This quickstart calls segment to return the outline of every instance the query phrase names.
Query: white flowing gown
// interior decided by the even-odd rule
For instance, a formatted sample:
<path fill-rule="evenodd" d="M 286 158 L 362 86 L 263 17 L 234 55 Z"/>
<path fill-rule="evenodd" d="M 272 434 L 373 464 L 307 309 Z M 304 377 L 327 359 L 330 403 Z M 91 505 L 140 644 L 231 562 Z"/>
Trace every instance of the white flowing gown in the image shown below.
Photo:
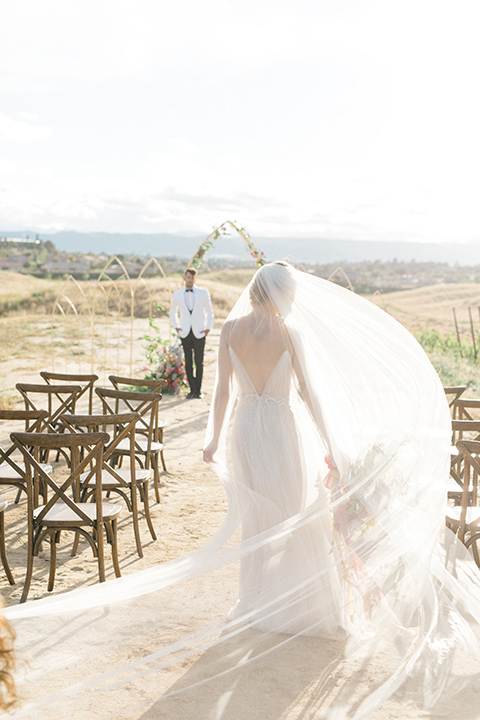
<path fill-rule="evenodd" d="M 304 460 L 304 440 L 299 429 L 314 425 L 297 395 L 293 381 L 292 357 L 288 349 L 282 352 L 263 388 L 256 388 L 234 350 L 230 347 L 231 364 L 240 389 L 232 429 L 232 463 L 236 485 L 244 490 L 249 502 L 242 526 L 242 540 L 257 537 L 306 510 L 309 493 Z M 241 561 L 239 601 L 230 617 L 251 613 L 251 623 L 255 628 L 290 633 L 329 635 L 334 634 L 340 623 L 341 587 L 332 552 L 333 528 L 324 512 L 317 521 L 290 535 L 287 539 L 283 536 L 263 545 Z M 317 503 L 327 507 L 326 491 L 317 485 Z M 313 426 L 309 435 L 318 440 L 320 453 L 322 446 Z"/>

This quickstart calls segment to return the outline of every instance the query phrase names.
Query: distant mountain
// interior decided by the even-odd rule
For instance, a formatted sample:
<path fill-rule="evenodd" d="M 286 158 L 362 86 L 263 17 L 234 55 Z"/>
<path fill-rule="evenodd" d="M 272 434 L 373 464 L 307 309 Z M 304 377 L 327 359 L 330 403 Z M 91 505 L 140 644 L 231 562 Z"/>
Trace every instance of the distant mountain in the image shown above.
<path fill-rule="evenodd" d="M 256 248 L 263 250 L 268 260 L 287 257 L 296 262 L 313 263 L 375 261 L 389 261 L 395 259 L 405 261 L 458 263 L 462 265 L 480 264 L 480 242 L 461 243 L 428 243 L 372 241 L 255 237 L 254 241 Z M 61 231 L 47 234 L 39 233 L 41 240 L 51 240 L 58 249 L 72 252 L 149 255 L 160 257 L 175 257 L 189 259 L 205 238 L 203 234 L 187 235 L 177 234 L 105 233 L 83 233 L 71 231 Z M 242 242 L 233 236 L 229 245 L 229 238 L 223 238 L 217 249 L 211 251 L 212 256 L 228 255 L 238 260 L 248 260 L 248 255 Z M 11 231 L 0 231 L 0 236 L 35 237 L 36 231 Z"/>

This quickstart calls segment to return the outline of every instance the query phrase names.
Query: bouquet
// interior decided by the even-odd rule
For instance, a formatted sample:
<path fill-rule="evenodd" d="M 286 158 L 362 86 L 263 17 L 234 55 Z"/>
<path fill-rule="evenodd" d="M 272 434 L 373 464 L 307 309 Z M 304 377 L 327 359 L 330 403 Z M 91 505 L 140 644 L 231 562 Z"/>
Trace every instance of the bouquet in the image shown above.
<path fill-rule="evenodd" d="M 151 322 L 151 327 L 157 332 L 156 337 L 144 336 L 144 339 L 148 341 L 147 350 L 147 359 L 150 365 L 146 378 L 160 379 L 164 381 L 162 392 L 168 394 L 178 394 L 186 384 L 186 376 L 182 348 L 178 340 L 163 340 L 160 336 L 158 328 Z"/>

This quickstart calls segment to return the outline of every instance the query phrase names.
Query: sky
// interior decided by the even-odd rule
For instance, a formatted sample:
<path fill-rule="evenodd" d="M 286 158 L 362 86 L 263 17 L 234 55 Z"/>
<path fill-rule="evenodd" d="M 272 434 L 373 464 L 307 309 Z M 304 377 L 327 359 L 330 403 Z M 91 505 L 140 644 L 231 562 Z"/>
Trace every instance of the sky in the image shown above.
<path fill-rule="evenodd" d="M 2 0 L 0 56 L 0 229 L 12 230 L 150 233 L 204 233 L 227 220 L 238 222 L 254 236 L 379 240 L 480 242 L 480 92 L 479 0 L 143 0 L 134 3 L 121 0 Z"/>

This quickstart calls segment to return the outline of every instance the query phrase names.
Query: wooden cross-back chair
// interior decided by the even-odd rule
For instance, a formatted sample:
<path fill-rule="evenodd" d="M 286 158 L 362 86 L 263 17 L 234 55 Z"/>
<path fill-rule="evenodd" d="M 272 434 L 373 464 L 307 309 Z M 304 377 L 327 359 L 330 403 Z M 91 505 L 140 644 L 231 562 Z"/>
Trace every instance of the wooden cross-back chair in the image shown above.
<path fill-rule="evenodd" d="M 12 433 L 11 438 L 24 457 L 26 470 L 28 528 L 27 533 L 27 569 L 24 587 L 20 603 L 27 600 L 33 572 L 34 556 L 38 554 L 41 543 L 48 536 L 50 540 L 50 568 L 48 584 L 49 592 L 54 586 L 56 563 L 56 545 L 60 542 L 62 530 L 75 531 L 87 539 L 98 562 L 99 582 L 105 582 L 104 529 L 107 541 L 111 546 L 114 571 L 118 578 L 121 574 L 118 562 L 117 539 L 117 519 L 122 509 L 120 505 L 104 502 L 102 494 L 102 463 L 104 446 L 110 440 L 107 433 Z M 60 485 L 42 469 L 38 459 L 44 449 L 69 449 L 71 456 L 70 474 Z M 80 475 L 87 469 L 95 474 L 95 487 L 94 502 L 84 503 L 78 501 L 83 489 Z M 40 477 L 52 492 L 49 501 L 42 505 L 38 505 L 35 498 L 34 485 Z"/>
<path fill-rule="evenodd" d="M 60 373 L 55 373 L 47 371 L 43 371 L 39 373 L 48 385 L 67 384 L 78 385 L 81 389 L 76 399 L 76 404 L 77 408 L 79 403 L 82 398 L 87 399 L 87 412 L 92 415 L 93 409 L 94 384 L 99 379 L 97 374 L 82 374 Z"/>
<path fill-rule="evenodd" d="M 117 390 L 106 388 L 97 388 L 95 392 L 102 402 L 103 413 L 113 415 L 123 412 L 136 412 L 140 414 L 141 418 L 136 428 L 135 451 L 135 456 L 141 468 L 153 469 L 154 477 L 154 487 L 157 502 L 160 502 L 159 481 L 159 466 L 158 459 L 159 455 L 163 461 L 163 444 L 159 440 L 156 431 L 158 420 L 158 408 L 161 396 L 158 392 L 149 393 Z M 128 442 L 124 440 L 117 447 L 112 457 L 112 463 L 121 462 L 122 457 L 129 454 Z"/>
<path fill-rule="evenodd" d="M 24 401 L 26 410 L 46 410 L 48 415 L 45 421 L 44 431 L 51 433 L 55 433 L 62 429 L 59 423 L 59 418 L 61 414 L 68 413 L 75 413 L 77 396 L 81 393 L 82 388 L 78 385 L 58 385 L 19 383 L 15 387 L 20 393 Z M 45 449 L 41 461 L 47 461 L 49 456 L 49 450 Z M 62 448 L 57 454 L 57 461 L 59 456 L 59 452 L 69 461 L 67 452 Z"/>
<path fill-rule="evenodd" d="M 447 488 L 447 495 L 449 500 L 453 500 L 454 504 L 460 504 L 462 497 L 462 492 L 463 484 L 462 477 L 463 455 L 457 444 L 461 440 L 480 440 L 480 420 L 453 420 L 452 422 L 452 447 L 450 471 L 450 476 Z"/>
<path fill-rule="evenodd" d="M 18 503 L 20 496 L 23 491 L 26 495 L 25 466 L 23 461 L 18 461 L 15 456 L 16 447 L 13 442 L 7 449 L 0 448 L 0 485 L 8 485 L 18 488 L 17 496 L 15 502 Z M 11 421 L 20 421 L 25 424 L 24 430 L 27 432 L 41 432 L 45 426 L 48 415 L 47 411 L 41 410 L 0 410 L 0 420 Z M 42 462 L 42 469 L 49 474 L 52 472 L 52 466 Z M 46 499 L 46 488 L 44 483 L 40 483 L 40 487 L 37 486 L 36 491 L 40 490 Z"/>
<path fill-rule="evenodd" d="M 10 585 L 14 585 L 15 581 L 9 565 L 6 552 L 5 535 L 5 511 L 8 505 L 8 501 L 4 499 L 0 501 L 0 558 L 6 575 Z"/>
<path fill-rule="evenodd" d="M 108 378 L 116 390 L 130 390 L 133 388 L 149 388 L 151 392 L 157 392 L 161 393 L 165 382 L 164 380 L 159 380 L 151 378 L 134 378 L 114 375 L 110 375 Z"/>
<path fill-rule="evenodd" d="M 159 393 L 161 398 L 162 389 L 165 384 L 164 380 L 125 377 L 123 376 L 110 375 L 108 379 L 112 384 L 116 390 L 138 391 L 141 388 L 149 388 L 149 392 L 155 392 Z M 167 421 L 159 416 L 157 412 L 156 425 L 154 432 L 154 440 L 164 445 L 164 429 L 167 425 Z M 166 473 L 167 471 L 164 455 L 164 448 L 160 452 L 160 456 L 163 469 Z"/>
<path fill-rule="evenodd" d="M 135 459 L 135 428 L 141 417 L 138 413 L 126 413 L 117 415 L 62 415 L 61 420 L 67 430 L 75 432 L 84 431 L 91 433 L 109 432 L 111 439 L 104 448 L 102 464 L 102 489 L 109 493 L 114 492 L 123 498 L 132 517 L 137 550 L 139 556 L 143 558 L 143 553 L 138 518 L 138 505 L 137 490 L 144 507 L 145 517 L 152 539 L 157 540 L 150 515 L 148 485 L 152 473 L 150 469 L 137 469 Z M 129 444 L 129 450 L 130 468 L 114 468 L 108 462 L 114 455 L 116 449 L 125 439 Z M 84 501 L 95 492 L 96 484 L 96 477 L 93 470 L 83 472 L 80 479 L 83 487 L 81 500 Z"/>
<path fill-rule="evenodd" d="M 446 507 L 446 524 L 459 538 L 467 547 L 471 547 L 476 563 L 480 568 L 480 559 L 477 542 L 480 538 L 480 507 L 478 507 L 478 485 L 480 477 L 480 440 L 461 440 L 456 444 L 463 459 L 461 477 L 462 496 L 460 505 Z"/>
<path fill-rule="evenodd" d="M 480 419 L 472 420 L 466 420 L 454 419 L 452 422 L 452 445 L 456 445 L 457 442 L 464 439 L 469 440 L 480 440 Z"/>
<path fill-rule="evenodd" d="M 455 403 L 467 389 L 467 385 L 460 385 L 454 386 L 444 387 L 444 391 L 447 398 L 448 403 L 451 410 L 452 417 L 455 418 L 456 416 L 456 412 Z"/>
<path fill-rule="evenodd" d="M 66 413 L 75 413 L 76 401 L 82 389 L 79 385 L 66 384 L 62 385 L 34 384 L 19 383 L 15 387 L 20 393 L 24 401 L 26 410 L 46 410 L 48 414 L 45 424 L 45 429 L 49 432 L 55 432 L 60 415 Z M 40 407 L 38 403 L 44 403 L 47 407 Z"/>
<path fill-rule="evenodd" d="M 471 420 L 469 421 L 480 419 L 480 398 L 466 398 L 460 397 L 454 402 L 455 412 L 455 419 L 462 420 Z"/>

